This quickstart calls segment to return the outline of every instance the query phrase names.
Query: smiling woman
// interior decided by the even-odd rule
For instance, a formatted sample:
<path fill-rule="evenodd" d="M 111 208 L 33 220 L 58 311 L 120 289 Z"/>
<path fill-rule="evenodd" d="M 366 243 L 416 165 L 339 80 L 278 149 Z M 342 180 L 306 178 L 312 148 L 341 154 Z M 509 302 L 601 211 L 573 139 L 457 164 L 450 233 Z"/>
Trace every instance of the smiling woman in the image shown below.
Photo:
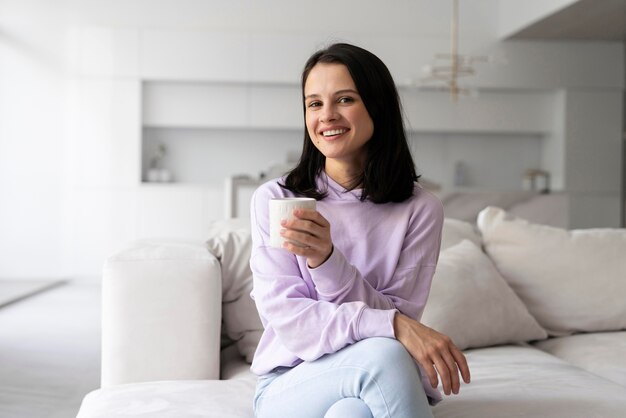
<path fill-rule="evenodd" d="M 429 405 L 442 399 L 436 388 L 440 378 L 445 394 L 459 393 L 460 376 L 468 383 L 470 377 L 466 359 L 448 337 L 419 323 L 426 302 L 439 253 L 443 216 L 442 203 L 419 185 L 403 127 L 397 90 L 387 67 L 376 56 L 359 47 L 338 43 L 313 55 L 305 65 L 301 84 L 306 128 L 300 162 L 286 177 L 269 181 L 256 190 L 251 201 L 253 297 L 265 328 L 250 369 L 259 376 L 254 404 L 256 417 L 295 416 L 306 418 L 370 417 L 433 417 Z M 273 199 L 300 196 L 317 198 L 316 210 L 294 209 L 293 219 L 283 220 L 281 234 L 286 240 L 281 249 L 269 245 L 269 202 Z"/>

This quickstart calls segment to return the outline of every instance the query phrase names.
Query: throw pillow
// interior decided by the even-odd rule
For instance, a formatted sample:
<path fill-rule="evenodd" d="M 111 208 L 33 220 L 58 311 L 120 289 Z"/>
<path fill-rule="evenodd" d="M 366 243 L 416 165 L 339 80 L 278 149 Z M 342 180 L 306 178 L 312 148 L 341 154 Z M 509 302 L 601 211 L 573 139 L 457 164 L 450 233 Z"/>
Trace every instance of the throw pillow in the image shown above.
<path fill-rule="evenodd" d="M 569 230 L 531 223 L 509 215 L 501 208 L 489 207 L 479 213 L 478 226 L 482 233 L 485 250 L 511 287 L 524 302 L 537 321 L 552 335 L 559 336 L 580 332 L 608 331 L 626 329 L 626 229 L 603 229 Z"/>
<path fill-rule="evenodd" d="M 264 328 L 259 317 L 255 304 L 250 295 L 253 283 L 252 274 L 249 264 L 252 244 L 249 221 L 241 219 L 211 222 L 208 233 L 209 238 L 206 243 L 209 250 L 220 261 L 222 274 L 222 315 L 225 335 L 228 339 L 236 342 L 238 350 L 247 362 L 251 363 Z"/>
<path fill-rule="evenodd" d="M 449 336 L 459 349 L 473 348 L 543 339 L 548 335 L 530 314 L 522 302 L 509 287 L 486 255 L 471 240 L 464 241 L 442 252 L 434 275 L 430 294 L 421 321 L 426 325 Z"/>

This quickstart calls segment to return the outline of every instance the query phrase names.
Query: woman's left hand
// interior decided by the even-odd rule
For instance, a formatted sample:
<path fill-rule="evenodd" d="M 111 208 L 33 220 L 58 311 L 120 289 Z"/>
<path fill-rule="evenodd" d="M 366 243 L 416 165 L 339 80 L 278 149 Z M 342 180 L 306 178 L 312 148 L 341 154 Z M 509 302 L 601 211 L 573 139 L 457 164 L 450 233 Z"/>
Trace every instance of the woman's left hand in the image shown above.
<path fill-rule="evenodd" d="M 316 268 L 325 262 L 331 256 L 333 249 L 333 244 L 331 239 L 330 224 L 320 213 L 315 210 L 303 209 L 296 209 L 293 213 L 295 219 L 281 221 L 282 230 L 280 235 L 287 240 L 282 247 L 294 254 L 307 258 L 307 263 L 310 268 Z M 301 246 L 293 243 L 287 241 L 294 241 L 302 245 Z"/>
<path fill-rule="evenodd" d="M 465 356 L 456 346 L 449 337 L 436 331 L 405 315 L 398 312 L 394 318 L 394 333 L 396 338 L 422 367 L 428 377 L 433 388 L 437 388 L 438 380 L 437 374 L 440 376 L 445 395 L 459 393 L 460 385 L 459 372 L 466 384 L 470 382 L 470 371 Z"/>

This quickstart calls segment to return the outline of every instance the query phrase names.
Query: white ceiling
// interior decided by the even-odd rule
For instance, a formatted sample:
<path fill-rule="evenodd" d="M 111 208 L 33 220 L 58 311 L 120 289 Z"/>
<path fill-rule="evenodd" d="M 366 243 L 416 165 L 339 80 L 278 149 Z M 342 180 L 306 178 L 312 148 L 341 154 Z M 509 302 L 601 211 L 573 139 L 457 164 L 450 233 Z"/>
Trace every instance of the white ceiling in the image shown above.
<path fill-rule="evenodd" d="M 204 29 L 261 32 L 276 32 L 313 34 L 318 37 L 347 35 L 356 33 L 377 36 L 400 37 L 408 36 L 431 40 L 449 39 L 453 0 L 317 0 L 313 2 L 294 0 L 28 0 L 0 0 L 0 30 L 9 31 L 13 23 L 17 21 L 33 25 L 89 25 L 113 27 L 161 28 L 184 30 Z M 626 17 L 626 0 L 460 0 L 459 34 L 463 42 L 488 43 L 502 39 L 564 39 L 623 40 Z M 525 10 L 536 12 L 524 14 Z"/>
<path fill-rule="evenodd" d="M 582 40 L 611 41 L 624 41 L 626 37 L 626 0 L 580 0 L 527 26 L 508 37 L 508 39 Z"/>
<path fill-rule="evenodd" d="M 313 1 L 291 0 L 53 0 L 0 0 L 0 23 L 13 15 L 18 17 L 27 16 L 69 24 L 178 29 L 201 29 L 262 31 L 323 34 L 346 33 L 363 33 L 390 36 L 414 36 L 428 38 L 449 37 L 452 8 L 452 0 L 320 0 Z M 496 9 L 500 0 L 460 0 L 460 31 L 464 37 L 483 39 L 496 37 L 497 19 Z"/>

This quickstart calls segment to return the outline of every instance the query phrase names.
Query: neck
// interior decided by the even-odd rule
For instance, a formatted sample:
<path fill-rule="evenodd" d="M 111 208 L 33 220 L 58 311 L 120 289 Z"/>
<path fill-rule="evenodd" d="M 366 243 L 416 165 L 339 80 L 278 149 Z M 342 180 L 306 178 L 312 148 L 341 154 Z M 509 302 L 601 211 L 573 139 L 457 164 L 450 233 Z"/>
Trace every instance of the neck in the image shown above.
<path fill-rule="evenodd" d="M 335 160 L 327 160 L 325 166 L 325 171 L 328 176 L 337 183 L 346 189 L 349 190 L 361 187 L 363 185 L 357 180 L 363 171 L 363 164 L 350 164 Z"/>

